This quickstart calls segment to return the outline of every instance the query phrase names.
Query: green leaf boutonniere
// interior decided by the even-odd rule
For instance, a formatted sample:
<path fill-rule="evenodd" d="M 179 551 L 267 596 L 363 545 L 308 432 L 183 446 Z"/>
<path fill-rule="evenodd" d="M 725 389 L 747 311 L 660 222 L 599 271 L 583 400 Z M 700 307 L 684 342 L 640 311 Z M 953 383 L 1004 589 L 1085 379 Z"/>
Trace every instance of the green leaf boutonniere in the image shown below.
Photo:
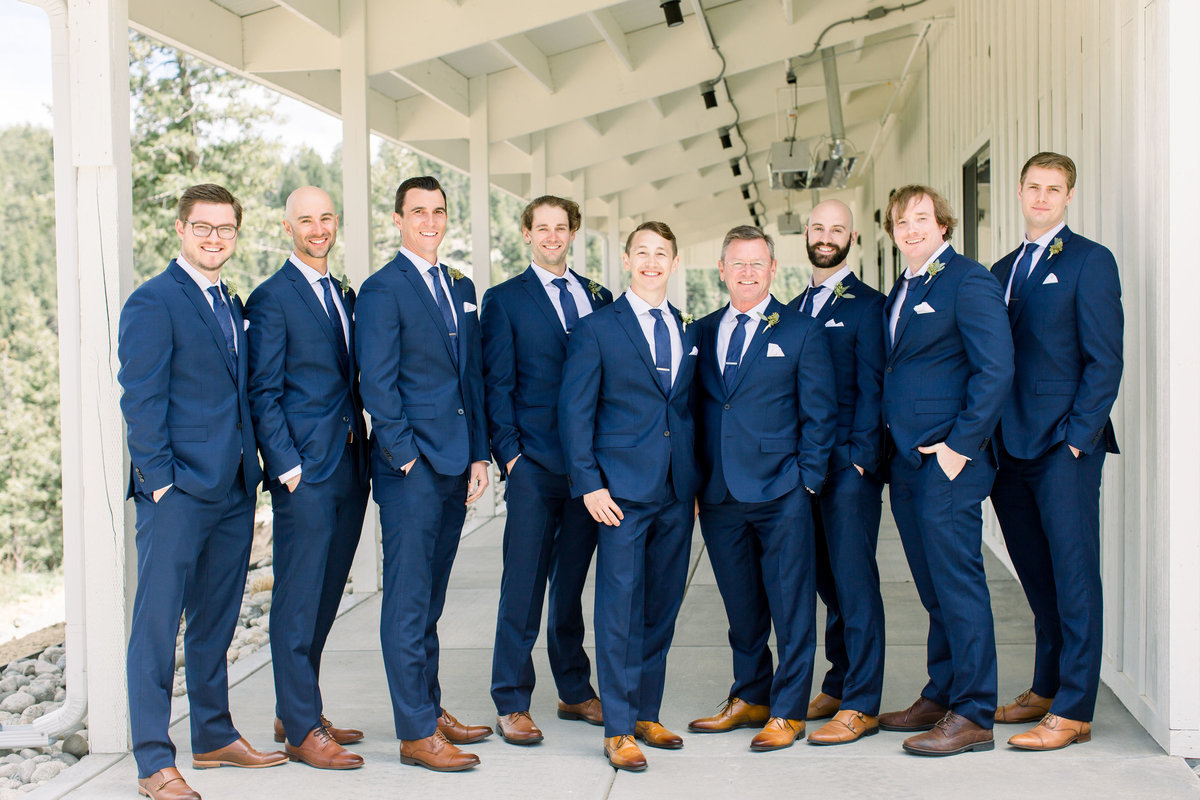
<path fill-rule="evenodd" d="M 833 290 L 835 296 L 833 302 L 836 303 L 837 299 L 841 298 L 850 299 L 854 299 L 855 295 L 849 293 L 843 282 L 839 281 L 835 286 Z"/>
<path fill-rule="evenodd" d="M 587 288 L 593 299 L 597 300 L 601 299 L 601 292 L 603 288 L 600 284 L 593 280 L 594 281 L 589 281 Z"/>
<path fill-rule="evenodd" d="M 1063 247 L 1063 242 L 1061 238 L 1055 238 L 1049 248 L 1049 255 L 1047 256 L 1047 260 L 1062 251 Z"/>
<path fill-rule="evenodd" d="M 465 277 L 464 273 L 457 269 L 449 266 L 448 271 L 452 281 L 456 281 L 461 280 Z"/>
<path fill-rule="evenodd" d="M 779 312 L 774 312 L 768 315 L 760 315 L 760 318 L 767 323 L 767 328 L 771 328 L 778 324 L 780 317 Z"/>
<path fill-rule="evenodd" d="M 226 278 L 224 282 L 226 290 L 230 298 L 236 297 L 238 293 L 236 285 L 233 280 Z"/>
<path fill-rule="evenodd" d="M 936 260 L 928 267 L 927 276 L 923 284 L 927 284 L 932 280 L 947 266 L 938 260 Z"/>
<path fill-rule="evenodd" d="M 343 275 L 339 281 L 339 285 L 342 292 L 344 293 L 349 292 L 352 287 L 350 280 L 347 275 Z"/>
<path fill-rule="evenodd" d="M 682 327 L 685 332 L 687 327 L 694 322 L 694 315 L 686 313 L 681 313 L 680 318 L 682 323 Z"/>

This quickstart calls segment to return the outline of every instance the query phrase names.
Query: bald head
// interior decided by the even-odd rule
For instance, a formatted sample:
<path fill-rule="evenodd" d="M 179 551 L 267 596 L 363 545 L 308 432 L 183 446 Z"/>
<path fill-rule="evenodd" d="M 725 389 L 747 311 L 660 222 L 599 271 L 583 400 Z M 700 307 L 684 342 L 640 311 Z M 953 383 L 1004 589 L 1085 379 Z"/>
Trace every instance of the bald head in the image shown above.
<path fill-rule="evenodd" d="M 852 212 L 848 206 L 840 200 L 830 199 L 820 203 L 812 210 L 806 230 L 806 246 L 809 259 L 815 270 L 830 270 L 840 268 L 847 258 L 850 247 L 855 237 Z"/>
<path fill-rule="evenodd" d="M 283 225 L 286 233 L 292 237 L 294 253 L 305 263 L 324 274 L 327 270 L 327 257 L 336 241 L 338 222 L 332 199 L 328 193 L 316 186 L 305 186 L 296 189 L 287 197 Z"/>

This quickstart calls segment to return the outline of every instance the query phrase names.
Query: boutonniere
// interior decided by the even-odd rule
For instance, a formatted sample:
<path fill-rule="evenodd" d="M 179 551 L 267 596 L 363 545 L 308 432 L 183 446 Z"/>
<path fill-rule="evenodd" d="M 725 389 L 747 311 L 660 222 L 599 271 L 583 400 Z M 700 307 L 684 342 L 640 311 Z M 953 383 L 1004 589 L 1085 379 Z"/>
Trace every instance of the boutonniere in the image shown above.
<path fill-rule="evenodd" d="M 855 295 L 849 293 L 843 282 L 839 281 L 835 286 L 833 290 L 835 297 L 833 301 L 835 304 L 838 298 L 854 299 Z"/>
<path fill-rule="evenodd" d="M 680 316 L 681 321 L 683 330 L 686 331 L 687 326 L 694 322 L 694 315 L 686 313 L 681 313 Z"/>
<path fill-rule="evenodd" d="M 448 272 L 451 278 L 452 283 L 456 281 L 461 280 L 465 277 L 464 273 L 457 269 L 453 267 L 449 267 Z"/>
<path fill-rule="evenodd" d="M 601 292 L 603 287 L 594 280 L 589 282 L 587 289 L 593 299 L 597 300 L 601 299 Z"/>
<path fill-rule="evenodd" d="M 339 286 L 342 292 L 345 293 L 349 291 L 352 287 L 350 280 L 347 275 L 343 275 L 339 281 Z"/>
<path fill-rule="evenodd" d="M 927 284 L 932 280 L 947 266 L 938 260 L 936 260 L 928 267 L 927 276 L 923 284 Z"/>
<path fill-rule="evenodd" d="M 236 285 L 232 280 L 228 278 L 224 280 L 224 284 L 227 292 L 231 299 L 237 296 L 237 289 Z"/>
<path fill-rule="evenodd" d="M 1061 238 L 1055 238 L 1049 248 L 1049 255 L 1047 256 L 1047 260 L 1062 251 L 1063 247 L 1063 242 Z"/>
<path fill-rule="evenodd" d="M 778 312 L 774 312 L 768 315 L 764 315 L 760 314 L 760 318 L 767 323 L 767 329 L 774 327 L 780 321 L 780 316 Z"/>

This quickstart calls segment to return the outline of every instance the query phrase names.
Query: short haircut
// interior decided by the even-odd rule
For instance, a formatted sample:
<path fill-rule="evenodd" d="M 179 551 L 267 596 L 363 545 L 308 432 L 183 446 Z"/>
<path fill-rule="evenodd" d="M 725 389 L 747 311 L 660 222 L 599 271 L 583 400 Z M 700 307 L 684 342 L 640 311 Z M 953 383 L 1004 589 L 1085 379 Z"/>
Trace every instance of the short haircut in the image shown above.
<path fill-rule="evenodd" d="M 624 251 L 627 255 L 630 250 L 634 236 L 640 232 L 648 230 L 660 236 L 665 239 L 670 243 L 673 257 L 678 255 L 676 237 L 670 228 L 666 223 L 658 221 L 646 221 L 637 226 L 628 236 L 625 245 Z"/>
<path fill-rule="evenodd" d="M 561 209 L 566 212 L 571 233 L 575 233 L 580 229 L 582 222 L 582 215 L 578 203 L 568 199 L 550 195 L 543 195 L 532 200 L 524 209 L 521 216 L 521 226 L 523 230 L 532 230 L 534 213 L 537 208 L 547 206 Z"/>
<path fill-rule="evenodd" d="M 720 261 L 724 264 L 727 247 L 734 241 L 766 241 L 771 261 L 775 260 L 774 242 L 771 237 L 757 227 L 748 225 L 741 225 L 733 228 L 725 235 L 721 250 Z"/>
<path fill-rule="evenodd" d="M 421 176 L 407 179 L 400 184 L 397 190 L 394 212 L 403 216 L 403 203 L 408 190 L 417 189 L 429 191 L 440 191 L 443 197 L 443 204 L 447 203 L 447 196 L 439 181 L 434 176 Z"/>
<path fill-rule="evenodd" d="M 240 228 L 243 212 L 241 204 L 232 193 L 220 185 L 212 184 L 199 184 L 188 187 L 179 198 L 177 216 L 180 221 L 187 222 L 195 204 L 199 202 L 222 205 L 231 205 L 235 215 L 236 225 Z"/>
<path fill-rule="evenodd" d="M 1044 151 L 1036 154 L 1026 161 L 1020 173 L 1020 185 L 1024 185 L 1027 172 L 1032 167 L 1038 167 L 1057 170 L 1063 173 L 1066 179 L 1068 192 L 1074 188 L 1077 176 L 1076 166 L 1072 159 L 1068 156 L 1048 151 Z"/>
<path fill-rule="evenodd" d="M 926 195 L 933 201 L 936 224 L 947 228 L 942 240 L 949 241 L 958 222 L 948 201 L 939 193 L 930 187 L 922 185 L 906 185 L 894 191 L 890 197 L 884 223 L 886 232 L 894 240 L 894 214 L 903 213 L 911 202 Z"/>

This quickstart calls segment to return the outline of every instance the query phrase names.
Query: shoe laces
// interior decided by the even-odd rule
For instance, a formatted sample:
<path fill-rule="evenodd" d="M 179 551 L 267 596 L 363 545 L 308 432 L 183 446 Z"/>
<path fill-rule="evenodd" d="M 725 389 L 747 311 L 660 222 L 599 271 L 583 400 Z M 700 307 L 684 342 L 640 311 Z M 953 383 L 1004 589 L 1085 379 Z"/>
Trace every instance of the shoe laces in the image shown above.
<path fill-rule="evenodd" d="M 619 750 L 628 744 L 632 744 L 636 746 L 632 735 L 628 734 L 622 734 L 617 737 L 613 747 L 613 751 Z"/>
<path fill-rule="evenodd" d="M 948 711 L 934 726 L 948 732 L 952 726 L 958 719 L 958 715 L 952 711 Z"/>
<path fill-rule="evenodd" d="M 323 744 L 331 743 L 333 740 L 332 736 L 329 731 L 327 726 L 324 724 L 313 729 L 314 736 Z"/>
<path fill-rule="evenodd" d="M 1056 729 L 1060 723 L 1062 718 L 1052 713 L 1046 713 L 1039 723 L 1040 725 L 1050 729 Z"/>
<path fill-rule="evenodd" d="M 528 711 L 523 711 L 519 712 L 514 712 L 511 716 L 514 722 L 519 719 L 523 718 L 527 719 L 532 723 L 531 713 Z"/>
<path fill-rule="evenodd" d="M 319 719 L 322 726 L 330 730 L 334 727 L 332 724 L 324 714 L 321 714 Z"/>
<path fill-rule="evenodd" d="M 722 716 L 727 715 L 731 712 L 732 706 L 739 701 L 739 698 L 730 696 L 718 706 L 717 716 Z"/>

